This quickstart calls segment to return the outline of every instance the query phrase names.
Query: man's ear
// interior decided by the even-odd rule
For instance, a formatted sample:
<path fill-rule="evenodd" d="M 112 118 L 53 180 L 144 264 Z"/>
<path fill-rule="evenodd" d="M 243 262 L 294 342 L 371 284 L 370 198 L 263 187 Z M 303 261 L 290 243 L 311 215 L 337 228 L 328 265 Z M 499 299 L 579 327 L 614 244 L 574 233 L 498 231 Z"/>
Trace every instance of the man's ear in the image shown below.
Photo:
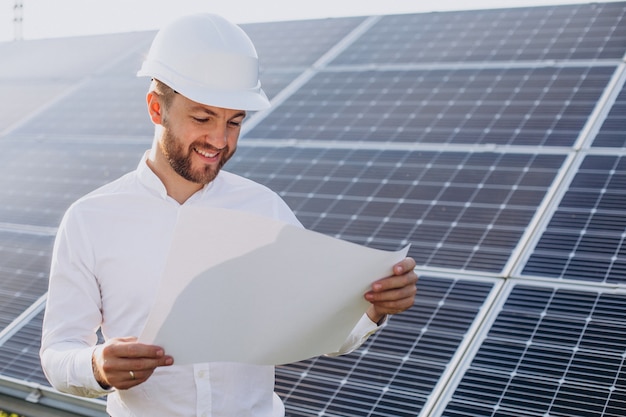
<path fill-rule="evenodd" d="M 160 98 L 159 94 L 153 91 L 149 91 L 146 98 L 149 116 L 153 123 L 158 125 L 162 124 L 163 117 L 162 112 L 163 109 L 161 105 Z"/>

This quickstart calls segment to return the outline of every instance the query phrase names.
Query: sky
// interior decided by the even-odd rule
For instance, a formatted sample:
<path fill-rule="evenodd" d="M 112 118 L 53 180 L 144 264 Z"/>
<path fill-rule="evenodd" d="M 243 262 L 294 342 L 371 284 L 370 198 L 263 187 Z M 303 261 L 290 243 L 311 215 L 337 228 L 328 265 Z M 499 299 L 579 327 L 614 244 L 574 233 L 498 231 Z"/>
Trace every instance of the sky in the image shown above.
<path fill-rule="evenodd" d="M 157 29 L 175 17 L 196 12 L 211 12 L 219 14 L 236 23 L 244 23 L 336 17 L 408 13 L 493 8 L 533 6 L 556 4 L 589 3 L 589 0 L 439 0 L 433 1 L 423 0 L 252 0 L 58 0 L 0 0 L 0 42 L 11 41 L 15 38 L 14 7 L 17 3 L 22 3 L 22 26 L 21 31 L 23 39 L 36 39 L 153 30 Z"/>

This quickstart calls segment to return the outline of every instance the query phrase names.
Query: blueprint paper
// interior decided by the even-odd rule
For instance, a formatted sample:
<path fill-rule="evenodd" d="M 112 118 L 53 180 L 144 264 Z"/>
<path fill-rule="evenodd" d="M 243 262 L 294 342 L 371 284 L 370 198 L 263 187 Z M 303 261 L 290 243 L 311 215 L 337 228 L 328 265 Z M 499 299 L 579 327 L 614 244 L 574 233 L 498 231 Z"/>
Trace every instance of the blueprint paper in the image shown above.
<path fill-rule="evenodd" d="M 194 363 L 220 361 L 272 365 L 289 363 L 337 351 L 370 305 L 363 297 L 373 282 L 392 274 L 392 266 L 406 256 L 408 247 L 394 253 L 365 247 L 269 219 L 233 210 L 199 208 L 190 206 L 181 209 L 159 294 L 139 341 L 161 346 L 180 365 Z"/>

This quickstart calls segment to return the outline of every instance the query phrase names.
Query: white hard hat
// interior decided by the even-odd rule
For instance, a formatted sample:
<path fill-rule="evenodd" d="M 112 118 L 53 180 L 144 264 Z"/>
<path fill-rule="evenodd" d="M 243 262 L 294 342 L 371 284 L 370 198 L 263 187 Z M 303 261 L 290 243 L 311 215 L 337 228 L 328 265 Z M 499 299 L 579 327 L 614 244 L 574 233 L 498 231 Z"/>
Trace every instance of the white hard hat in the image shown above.
<path fill-rule="evenodd" d="M 164 83 L 179 93 L 194 101 L 210 106 L 242 110 L 261 110 L 270 106 L 269 100 L 262 89 L 258 75 L 259 69 L 257 53 L 253 44 L 247 35 L 241 28 L 221 17 L 213 14 L 199 14 L 179 18 L 160 30 L 154 38 L 147 57 L 137 75 L 151 77 Z"/>

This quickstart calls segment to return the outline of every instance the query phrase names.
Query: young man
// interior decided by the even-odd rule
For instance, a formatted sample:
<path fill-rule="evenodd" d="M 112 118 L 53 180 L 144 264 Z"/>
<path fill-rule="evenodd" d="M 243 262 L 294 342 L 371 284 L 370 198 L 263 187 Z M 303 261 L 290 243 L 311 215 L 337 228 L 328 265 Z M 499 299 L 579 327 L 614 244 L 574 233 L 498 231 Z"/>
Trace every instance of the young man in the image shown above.
<path fill-rule="evenodd" d="M 179 208 L 186 205 L 242 210 L 300 226 L 292 212 L 276 194 L 265 187 L 221 169 L 235 151 L 245 110 L 259 110 L 270 106 L 258 80 L 258 64 L 256 52 L 250 40 L 240 28 L 218 16 L 206 14 L 182 18 L 163 28 L 157 35 L 139 74 L 153 78 L 147 98 L 149 116 L 155 126 L 153 146 L 144 156 L 136 170 L 80 199 L 69 208 L 59 228 L 53 254 L 48 299 L 43 328 L 41 355 L 43 368 L 52 385 L 61 391 L 89 397 L 108 395 L 107 410 L 111 416 L 235 416 L 284 417 L 284 407 L 274 392 L 274 367 L 238 363 L 203 363 L 180 366 L 162 348 L 137 342 L 155 298 Z M 394 275 L 377 281 L 364 296 L 372 304 L 336 355 L 354 350 L 382 323 L 387 315 L 402 312 L 413 305 L 417 279 L 414 259 L 407 258 L 394 267 Z M 96 332 L 100 327 L 106 343 L 98 345 Z"/>

